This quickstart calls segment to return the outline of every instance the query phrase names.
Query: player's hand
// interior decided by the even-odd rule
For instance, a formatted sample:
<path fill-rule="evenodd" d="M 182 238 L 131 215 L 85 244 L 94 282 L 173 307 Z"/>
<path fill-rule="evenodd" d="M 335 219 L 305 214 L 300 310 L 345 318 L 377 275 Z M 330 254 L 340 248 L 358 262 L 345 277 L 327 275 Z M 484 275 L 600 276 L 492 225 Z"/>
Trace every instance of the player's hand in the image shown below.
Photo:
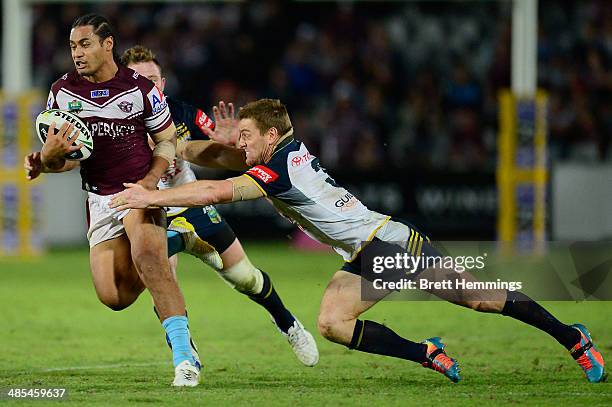
<path fill-rule="evenodd" d="M 156 192 L 149 190 L 140 184 L 124 183 L 126 189 L 116 194 L 109 203 L 110 208 L 114 208 L 119 211 L 132 208 L 139 209 L 143 209 L 148 207 L 151 201 L 151 195 Z"/>
<path fill-rule="evenodd" d="M 54 121 L 49 127 L 47 138 L 41 151 L 41 160 L 43 163 L 52 162 L 59 160 L 63 160 L 65 155 L 79 150 L 83 147 L 83 143 L 73 144 L 77 139 L 80 133 L 80 129 L 73 133 L 74 129 L 74 125 L 72 124 L 64 123 L 56 132 L 56 124 Z"/>
<path fill-rule="evenodd" d="M 32 180 L 38 177 L 43 171 L 43 166 L 41 158 L 41 152 L 32 152 L 24 157 L 24 168 L 26 172 L 26 177 L 28 180 Z"/>
<path fill-rule="evenodd" d="M 218 105 L 213 107 L 213 112 L 215 124 L 215 131 L 208 128 L 203 128 L 202 131 L 212 140 L 219 143 L 230 146 L 235 147 L 239 136 L 238 122 L 235 116 L 234 107 L 233 103 L 228 103 L 226 108 L 224 101 L 220 101 Z"/>

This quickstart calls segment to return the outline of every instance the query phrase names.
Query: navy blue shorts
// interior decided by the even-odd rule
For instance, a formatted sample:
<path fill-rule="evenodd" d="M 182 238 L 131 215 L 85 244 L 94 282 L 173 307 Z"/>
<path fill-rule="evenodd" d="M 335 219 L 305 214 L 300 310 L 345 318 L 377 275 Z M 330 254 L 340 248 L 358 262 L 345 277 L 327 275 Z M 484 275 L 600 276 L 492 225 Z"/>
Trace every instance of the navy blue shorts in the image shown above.
<path fill-rule="evenodd" d="M 201 208 L 190 208 L 173 216 L 166 217 L 168 226 L 175 217 L 183 217 L 194 226 L 196 232 L 200 238 L 206 241 L 216 249 L 219 253 L 223 253 L 235 240 L 236 236 L 227 222 L 223 219 L 214 206 L 208 206 Z"/>
<path fill-rule="evenodd" d="M 431 244 L 429 238 L 413 225 L 401 219 L 395 218 L 391 218 L 385 229 L 381 228 L 380 237 L 374 237 L 371 242 L 375 242 L 376 249 L 380 255 L 393 255 L 402 249 L 397 244 L 401 242 L 405 242 L 405 246 L 409 246 L 408 240 L 413 238 L 423 241 L 419 247 L 424 254 L 429 255 L 434 255 L 438 252 Z M 362 274 L 362 267 L 363 257 L 361 251 L 352 261 L 344 263 L 340 270 L 361 276 Z"/>

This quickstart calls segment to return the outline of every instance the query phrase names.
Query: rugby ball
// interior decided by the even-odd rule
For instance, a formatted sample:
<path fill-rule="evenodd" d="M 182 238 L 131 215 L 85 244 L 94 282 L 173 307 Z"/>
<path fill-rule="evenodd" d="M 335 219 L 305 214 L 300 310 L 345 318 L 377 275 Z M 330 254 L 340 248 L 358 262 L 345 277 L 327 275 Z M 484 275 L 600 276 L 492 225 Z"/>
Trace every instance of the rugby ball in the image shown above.
<path fill-rule="evenodd" d="M 56 131 L 66 122 L 74 124 L 75 128 L 71 136 L 79 129 L 80 133 L 77 138 L 73 143 L 73 146 L 83 142 L 83 146 L 81 149 L 65 155 L 64 159 L 79 161 L 89 158 L 93 150 L 93 140 L 91 132 L 84 122 L 79 117 L 72 113 L 57 109 L 50 109 L 41 112 L 37 117 L 36 122 L 36 133 L 43 144 L 45 143 L 50 125 L 54 122 L 56 123 Z"/>

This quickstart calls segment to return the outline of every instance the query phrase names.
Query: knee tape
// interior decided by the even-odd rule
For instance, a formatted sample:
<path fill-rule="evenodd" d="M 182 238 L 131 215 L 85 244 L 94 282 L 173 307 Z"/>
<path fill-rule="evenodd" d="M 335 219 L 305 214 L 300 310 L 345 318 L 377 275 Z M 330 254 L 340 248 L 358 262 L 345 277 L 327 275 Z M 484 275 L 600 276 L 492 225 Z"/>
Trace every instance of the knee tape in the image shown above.
<path fill-rule="evenodd" d="M 220 277 L 224 279 L 231 287 L 242 293 L 249 295 L 259 294 L 263 288 L 264 280 L 261 271 L 254 267 L 247 257 L 244 257 L 241 261 L 223 271 L 217 271 Z"/>

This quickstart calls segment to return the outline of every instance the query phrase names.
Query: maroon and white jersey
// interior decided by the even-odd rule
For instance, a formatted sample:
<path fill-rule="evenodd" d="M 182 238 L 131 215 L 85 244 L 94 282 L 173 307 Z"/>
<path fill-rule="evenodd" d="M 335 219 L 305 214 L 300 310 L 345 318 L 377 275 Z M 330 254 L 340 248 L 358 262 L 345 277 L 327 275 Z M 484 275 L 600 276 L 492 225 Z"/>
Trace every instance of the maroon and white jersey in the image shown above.
<path fill-rule="evenodd" d="M 119 65 L 119 69 L 114 78 L 102 83 L 93 83 L 83 78 L 75 71 L 66 74 L 52 85 L 46 107 L 66 110 L 76 114 L 85 122 L 91 131 L 94 143 L 94 148 L 91 156 L 80 163 L 83 189 L 100 195 L 114 194 L 124 189 L 123 182 L 135 182 L 143 178 L 149 171 L 152 161 L 152 152 L 147 140 L 147 133 L 154 134 L 163 130 L 172 124 L 172 118 L 164 95 L 151 81 L 125 66 Z"/>

